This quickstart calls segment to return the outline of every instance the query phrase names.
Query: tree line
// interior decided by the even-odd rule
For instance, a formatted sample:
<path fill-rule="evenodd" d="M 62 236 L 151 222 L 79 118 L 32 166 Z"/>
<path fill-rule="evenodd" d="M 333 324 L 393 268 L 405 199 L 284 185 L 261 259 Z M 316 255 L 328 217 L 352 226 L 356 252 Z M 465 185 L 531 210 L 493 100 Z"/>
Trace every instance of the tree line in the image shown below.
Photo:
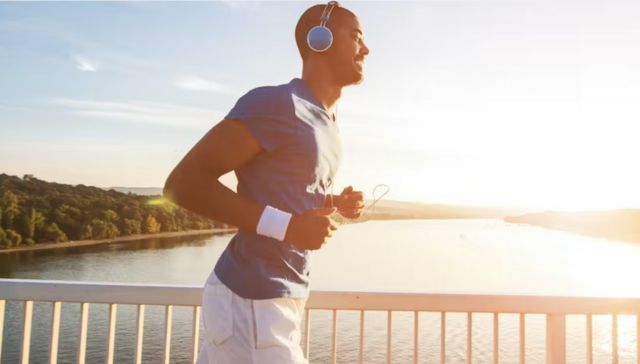
<path fill-rule="evenodd" d="M 82 185 L 75 186 L 42 181 L 28 174 L 21 178 L 0 173 L 0 248 L 4 248 L 53 242 L 62 242 L 73 240 L 106 239 L 133 234 L 184 231 L 226 227 L 224 224 L 212 221 L 172 204 L 158 196 L 143 196 Z"/>

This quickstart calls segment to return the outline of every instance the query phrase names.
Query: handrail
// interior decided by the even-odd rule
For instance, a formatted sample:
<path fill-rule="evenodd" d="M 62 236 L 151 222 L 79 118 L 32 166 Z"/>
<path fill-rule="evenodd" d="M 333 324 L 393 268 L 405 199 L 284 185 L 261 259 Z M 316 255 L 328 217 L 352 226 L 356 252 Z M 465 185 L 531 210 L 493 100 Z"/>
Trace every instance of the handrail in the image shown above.
<path fill-rule="evenodd" d="M 477 294 L 420 293 L 368 292 L 346 292 L 312 291 L 307 306 L 313 309 L 363 310 L 380 311 L 421 311 L 444 312 L 506 313 L 551 314 L 630 314 L 635 315 L 640 313 L 640 298 L 636 297 L 625 298 L 609 297 L 553 296 L 523 295 Z"/>
<path fill-rule="evenodd" d="M 555 314 L 640 314 L 640 297 L 619 298 L 615 297 L 548 296 L 530 295 L 473 294 L 431 293 L 324 291 L 311 291 L 306 308 L 326 310 L 413 311 L 453 312 Z M 9 300 L 18 300 L 107 303 L 161 305 L 194 306 L 201 304 L 202 287 L 193 286 L 65 281 L 20 279 L 0 279 L 0 299 Z"/>
<path fill-rule="evenodd" d="M 62 281 L 22 279 L 0 279 L 0 299 L 7 300 L 25 300 L 52 302 L 58 301 L 65 302 L 77 302 L 131 304 L 162 305 L 193 306 L 201 304 L 202 287 L 170 285 L 93 282 Z"/>

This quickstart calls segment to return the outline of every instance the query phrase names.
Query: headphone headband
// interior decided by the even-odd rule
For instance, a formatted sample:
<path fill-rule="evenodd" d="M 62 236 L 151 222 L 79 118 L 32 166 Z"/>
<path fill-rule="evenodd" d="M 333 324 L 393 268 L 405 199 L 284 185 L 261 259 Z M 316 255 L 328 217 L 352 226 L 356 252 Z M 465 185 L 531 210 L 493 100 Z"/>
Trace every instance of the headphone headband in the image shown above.
<path fill-rule="evenodd" d="M 329 1 L 326 5 L 324 9 L 320 18 L 320 26 L 326 26 L 326 24 L 330 18 L 330 16 L 333 10 L 336 6 L 339 6 L 339 3 L 336 1 Z"/>

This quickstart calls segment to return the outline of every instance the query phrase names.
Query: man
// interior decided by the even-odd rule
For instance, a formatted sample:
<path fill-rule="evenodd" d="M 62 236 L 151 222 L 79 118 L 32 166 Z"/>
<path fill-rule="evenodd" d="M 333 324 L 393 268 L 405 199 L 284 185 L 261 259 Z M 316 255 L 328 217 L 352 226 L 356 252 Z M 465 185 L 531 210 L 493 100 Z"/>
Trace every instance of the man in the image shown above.
<path fill-rule="evenodd" d="M 296 78 L 287 84 L 253 89 L 239 99 L 227 116 L 200 140 L 175 168 L 167 179 L 164 191 L 165 196 L 179 205 L 209 218 L 237 226 L 239 230 L 222 254 L 208 280 L 203 293 L 204 344 L 197 363 L 262 364 L 306 363 L 300 344 L 302 315 L 308 293 L 310 252 L 320 248 L 337 228 L 330 215 L 336 211 L 348 218 L 357 218 L 363 210 L 363 194 L 348 187 L 338 196 L 329 195 L 341 155 L 335 110 L 343 86 L 361 83 L 364 59 L 368 52 L 358 20 L 353 13 L 334 2 L 309 8 L 301 17 L 296 27 L 295 37 L 303 62 L 302 80 Z M 220 184 L 219 177 L 233 170 L 238 178 L 237 194 Z"/>

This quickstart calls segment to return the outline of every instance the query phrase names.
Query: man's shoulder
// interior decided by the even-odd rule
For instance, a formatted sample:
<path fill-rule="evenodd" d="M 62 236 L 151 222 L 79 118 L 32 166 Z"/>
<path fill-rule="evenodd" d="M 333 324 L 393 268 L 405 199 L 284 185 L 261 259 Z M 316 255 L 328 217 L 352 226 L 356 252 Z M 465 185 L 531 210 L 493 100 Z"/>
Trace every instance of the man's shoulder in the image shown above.
<path fill-rule="evenodd" d="M 241 97 L 238 102 L 250 107 L 259 109 L 266 113 L 277 112 L 284 112 L 291 103 L 291 88 L 289 84 L 280 84 L 282 85 L 262 86 L 250 90 Z"/>

